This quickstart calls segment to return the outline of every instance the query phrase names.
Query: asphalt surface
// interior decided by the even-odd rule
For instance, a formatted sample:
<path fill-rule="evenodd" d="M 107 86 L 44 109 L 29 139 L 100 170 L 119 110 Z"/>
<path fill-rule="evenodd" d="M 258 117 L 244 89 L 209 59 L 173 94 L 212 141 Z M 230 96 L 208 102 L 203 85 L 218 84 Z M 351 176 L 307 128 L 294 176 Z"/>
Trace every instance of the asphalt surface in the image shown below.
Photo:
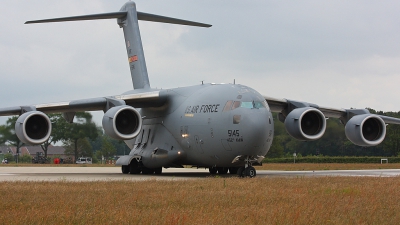
<path fill-rule="evenodd" d="M 131 181 L 154 180 L 171 180 L 194 179 L 206 178 L 211 176 L 206 169 L 175 169 L 177 168 L 163 169 L 162 175 L 139 175 L 121 174 L 121 167 L 0 167 L 0 182 L 3 181 L 105 181 L 124 180 Z M 313 171 L 283 171 L 261 170 L 257 170 L 257 178 L 276 177 L 307 177 L 330 176 L 359 176 L 382 177 L 391 177 L 400 176 L 400 169 L 381 169 L 377 170 L 335 170 Z M 237 175 L 226 174 L 228 175 L 221 175 L 221 177 L 232 177 Z"/>

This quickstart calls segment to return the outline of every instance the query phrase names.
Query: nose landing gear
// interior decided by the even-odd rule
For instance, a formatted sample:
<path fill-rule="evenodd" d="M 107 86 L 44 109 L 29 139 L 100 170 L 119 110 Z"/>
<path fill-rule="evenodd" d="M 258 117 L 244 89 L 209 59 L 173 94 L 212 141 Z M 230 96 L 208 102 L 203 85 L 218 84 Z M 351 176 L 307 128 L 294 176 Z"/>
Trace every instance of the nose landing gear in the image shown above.
<path fill-rule="evenodd" d="M 245 165 L 244 167 L 240 167 L 237 173 L 239 176 L 240 177 L 248 177 L 252 178 L 256 176 L 256 171 L 254 167 L 252 165 L 252 160 L 248 156 L 243 160 L 245 161 Z"/>
<path fill-rule="evenodd" d="M 252 178 L 256 176 L 256 171 L 254 167 L 252 166 L 245 167 L 244 165 L 244 167 L 240 167 L 237 173 L 239 176 L 240 177 L 248 177 Z"/>

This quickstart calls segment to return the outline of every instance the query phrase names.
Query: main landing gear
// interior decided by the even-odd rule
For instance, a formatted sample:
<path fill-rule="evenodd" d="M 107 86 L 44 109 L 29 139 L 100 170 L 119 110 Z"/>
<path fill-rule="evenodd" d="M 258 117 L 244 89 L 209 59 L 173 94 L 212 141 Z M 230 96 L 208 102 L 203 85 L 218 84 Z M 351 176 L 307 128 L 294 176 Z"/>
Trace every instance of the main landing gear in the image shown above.
<path fill-rule="evenodd" d="M 210 174 L 217 174 L 217 173 L 221 175 L 226 174 L 227 174 L 229 170 L 230 175 L 231 174 L 236 174 L 240 176 L 238 177 L 249 177 L 251 178 L 256 176 L 256 171 L 254 167 L 249 164 L 247 166 L 239 167 L 228 167 L 230 168 L 224 167 L 210 167 L 209 170 Z"/>
<path fill-rule="evenodd" d="M 122 173 L 125 174 L 140 174 L 140 173 L 149 175 L 150 174 L 162 174 L 162 167 L 157 168 L 153 169 L 148 168 L 141 165 L 142 164 L 136 161 L 138 160 L 132 160 L 130 164 L 128 165 L 123 165 L 122 168 Z"/>

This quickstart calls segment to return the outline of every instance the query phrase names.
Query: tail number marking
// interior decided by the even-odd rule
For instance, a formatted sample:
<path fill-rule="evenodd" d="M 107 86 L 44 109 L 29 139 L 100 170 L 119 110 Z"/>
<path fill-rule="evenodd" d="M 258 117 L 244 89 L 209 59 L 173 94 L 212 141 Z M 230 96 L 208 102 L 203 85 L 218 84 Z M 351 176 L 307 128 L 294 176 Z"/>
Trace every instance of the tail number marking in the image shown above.
<path fill-rule="evenodd" d="M 228 136 L 231 137 L 239 137 L 240 136 L 239 131 L 240 130 L 228 130 Z"/>

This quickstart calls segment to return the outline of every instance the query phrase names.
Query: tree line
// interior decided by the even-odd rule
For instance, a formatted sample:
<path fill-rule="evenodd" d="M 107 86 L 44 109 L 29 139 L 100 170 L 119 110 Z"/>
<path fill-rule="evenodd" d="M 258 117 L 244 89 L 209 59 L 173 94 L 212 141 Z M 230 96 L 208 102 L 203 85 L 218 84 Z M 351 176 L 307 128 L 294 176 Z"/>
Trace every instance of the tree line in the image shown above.
<path fill-rule="evenodd" d="M 108 159 L 116 155 L 125 154 L 129 154 L 129 149 L 123 142 L 112 139 L 104 134 L 102 128 L 97 126 L 92 120 L 92 114 L 88 112 L 77 112 L 73 123 L 69 123 L 64 119 L 60 113 L 52 114 L 48 115 L 52 125 L 52 132 L 50 138 L 44 143 L 40 145 L 46 158 L 47 156 L 49 145 L 61 144 L 64 146 L 66 155 L 72 155 L 76 159 L 81 156 L 88 157 L 92 157 L 95 159 L 99 159 L 103 158 Z M 5 124 L 0 126 L 0 145 L 16 146 L 18 153 L 20 148 L 25 145 L 18 138 L 15 133 L 15 124 L 18 118 L 16 115 L 12 117 L 9 117 Z"/>
<path fill-rule="evenodd" d="M 386 126 L 386 136 L 383 142 L 377 146 L 369 147 L 363 147 L 355 145 L 346 138 L 343 124 L 341 124 L 340 120 L 335 118 L 329 118 L 327 121 L 326 131 L 323 137 L 315 141 L 298 141 L 287 134 L 283 123 L 276 119 L 278 115 L 274 114 L 275 136 L 271 148 L 266 157 L 271 158 L 292 157 L 294 153 L 304 156 L 318 155 L 331 156 L 398 156 L 400 152 L 400 125 L 390 125 Z M 371 113 L 399 118 L 400 118 L 400 112 L 388 112 L 376 111 L 372 109 L 368 109 Z"/>

